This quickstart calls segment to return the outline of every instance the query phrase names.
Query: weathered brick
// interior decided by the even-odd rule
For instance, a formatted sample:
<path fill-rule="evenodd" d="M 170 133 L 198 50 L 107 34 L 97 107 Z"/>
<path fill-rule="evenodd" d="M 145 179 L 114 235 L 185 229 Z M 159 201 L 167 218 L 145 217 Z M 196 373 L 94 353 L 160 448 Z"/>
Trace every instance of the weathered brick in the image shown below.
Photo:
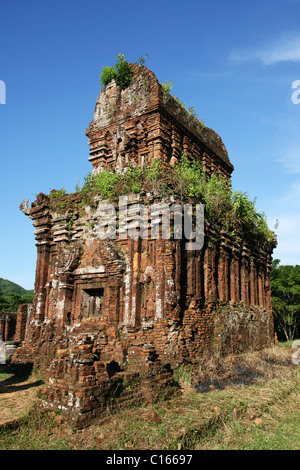
<path fill-rule="evenodd" d="M 138 389 L 150 397 L 158 384 L 168 387 L 174 382 L 170 368 L 185 362 L 195 363 L 205 354 L 224 354 L 250 349 L 260 349 L 272 344 L 274 335 L 271 307 L 270 274 L 272 248 L 258 252 L 242 241 L 239 247 L 229 234 L 221 231 L 217 233 L 207 221 L 205 228 L 205 240 L 203 248 L 192 253 L 182 248 L 184 240 L 152 238 L 135 240 L 130 238 L 122 239 L 120 231 L 115 240 L 100 239 L 92 227 L 99 222 L 97 208 L 102 199 L 97 198 L 83 209 L 76 206 L 80 201 L 78 194 L 69 195 L 65 209 L 60 212 L 51 206 L 51 197 L 40 193 L 29 209 L 23 202 L 22 209 L 34 222 L 37 248 L 35 299 L 28 328 L 24 334 L 25 309 L 18 311 L 18 337 L 24 341 L 13 358 L 15 362 L 32 362 L 49 366 L 47 377 L 45 407 L 60 406 L 76 426 L 82 426 L 101 413 L 108 404 L 113 407 L 133 400 Z M 90 147 L 90 159 L 94 173 L 104 168 L 123 172 L 128 167 L 149 164 L 155 159 L 160 159 L 164 168 L 170 169 L 179 159 L 183 150 L 188 157 L 200 160 L 207 175 L 218 172 L 229 181 L 233 168 L 221 138 L 212 129 L 202 129 L 173 98 L 164 95 L 160 84 L 152 72 L 140 65 L 134 65 L 134 85 L 123 91 L 113 82 L 101 91 L 97 100 L 93 120 L 86 131 Z M 141 194 L 129 196 L 130 204 L 150 202 L 149 196 Z"/>

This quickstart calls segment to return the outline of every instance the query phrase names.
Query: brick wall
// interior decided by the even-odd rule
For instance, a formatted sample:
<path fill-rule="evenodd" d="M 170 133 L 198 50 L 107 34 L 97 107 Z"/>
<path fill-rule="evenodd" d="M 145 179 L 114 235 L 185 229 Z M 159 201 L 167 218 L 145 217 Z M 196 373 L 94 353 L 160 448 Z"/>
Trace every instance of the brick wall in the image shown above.
<path fill-rule="evenodd" d="M 120 226 L 115 239 L 100 239 L 97 230 L 101 224 L 99 206 L 102 198 L 96 197 L 93 202 L 78 211 L 78 194 L 69 195 L 67 208 L 55 211 L 48 195 L 39 194 L 30 209 L 24 202 L 20 208 L 34 221 L 37 250 L 37 259 L 34 303 L 24 342 L 15 355 L 14 362 L 32 362 L 48 369 L 43 401 L 44 408 L 59 408 L 78 426 L 84 425 L 107 408 L 141 397 L 152 396 L 159 383 L 167 393 L 173 381 L 171 369 L 184 362 L 196 363 L 205 354 L 224 354 L 265 347 L 273 343 L 273 322 L 271 310 L 270 271 L 273 244 L 264 249 L 214 226 L 205 220 L 203 248 L 189 252 L 185 247 L 186 239 L 178 240 L 172 234 L 169 239 L 154 238 L 147 224 L 148 237 L 134 239 L 124 235 Z M 130 88 L 122 91 L 113 83 L 100 93 L 96 103 L 94 118 L 86 132 L 89 138 L 90 158 L 95 173 L 107 167 L 122 172 L 129 165 L 144 165 L 158 157 L 167 169 L 176 164 L 183 150 L 189 158 L 200 159 L 208 176 L 217 171 L 229 180 L 233 168 L 222 140 L 215 132 L 200 125 L 171 97 L 165 95 L 154 74 L 142 66 L 135 66 L 134 82 Z M 129 206 L 137 203 L 148 204 L 153 195 L 140 194 L 129 198 Z M 20 309 L 17 336 L 23 339 L 25 310 Z"/>

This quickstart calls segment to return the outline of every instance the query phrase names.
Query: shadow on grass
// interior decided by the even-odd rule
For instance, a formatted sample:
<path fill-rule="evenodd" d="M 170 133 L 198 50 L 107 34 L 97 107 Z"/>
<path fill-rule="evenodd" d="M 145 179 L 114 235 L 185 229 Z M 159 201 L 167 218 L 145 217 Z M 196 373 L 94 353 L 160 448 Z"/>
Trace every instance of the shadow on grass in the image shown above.
<path fill-rule="evenodd" d="M 228 356 L 223 358 L 217 357 L 213 357 L 199 361 L 199 370 L 195 374 L 193 378 L 193 384 L 199 393 L 209 392 L 216 389 L 223 390 L 228 386 L 235 385 L 252 385 L 258 382 L 263 382 L 269 379 L 274 378 L 280 374 L 282 378 L 290 376 L 295 373 L 295 368 L 292 363 L 290 357 L 290 353 L 282 350 L 280 355 L 277 347 L 277 353 L 275 349 L 270 351 L 266 350 L 255 352 L 247 356 L 240 355 Z"/>
<path fill-rule="evenodd" d="M 10 393 L 28 389 L 41 385 L 44 383 L 42 380 L 38 380 L 30 382 L 28 380 L 32 372 L 33 366 L 32 364 L 18 365 L 9 365 L 0 365 L 0 395 L 4 393 Z M 10 376 L 2 380 L 1 379 L 2 374 L 8 375 Z"/>
<path fill-rule="evenodd" d="M 209 367 L 205 372 L 201 378 L 199 377 L 199 382 L 197 386 L 197 390 L 202 393 L 211 391 L 215 389 L 224 390 L 227 386 L 236 385 L 253 385 L 258 380 L 263 378 L 263 374 L 261 372 L 250 366 L 243 360 L 239 359 L 238 363 L 232 361 L 230 369 L 218 364 L 214 364 L 215 367 Z"/>

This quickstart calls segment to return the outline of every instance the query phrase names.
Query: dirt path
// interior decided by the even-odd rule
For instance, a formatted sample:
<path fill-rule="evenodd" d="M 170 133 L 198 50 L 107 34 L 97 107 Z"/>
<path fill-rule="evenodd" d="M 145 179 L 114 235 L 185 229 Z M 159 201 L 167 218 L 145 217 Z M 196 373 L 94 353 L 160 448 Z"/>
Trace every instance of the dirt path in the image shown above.
<path fill-rule="evenodd" d="M 44 382 L 31 377 L 29 371 L 24 371 L 24 373 L 20 375 L 14 371 L 10 372 L 7 368 L 7 373 L 3 374 L 0 373 L 0 426 L 5 423 L 14 421 L 26 415 L 27 412 L 36 398 L 36 394 L 38 390 Z"/>

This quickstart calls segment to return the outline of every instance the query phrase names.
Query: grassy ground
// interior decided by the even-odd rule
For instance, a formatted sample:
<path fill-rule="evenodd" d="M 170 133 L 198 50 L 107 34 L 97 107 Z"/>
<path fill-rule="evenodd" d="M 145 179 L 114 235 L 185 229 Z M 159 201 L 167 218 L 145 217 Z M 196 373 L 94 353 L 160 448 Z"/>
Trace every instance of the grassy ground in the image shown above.
<path fill-rule="evenodd" d="M 79 450 L 84 449 L 133 450 L 137 449 L 166 450 L 268 449 L 273 450 L 300 450 L 300 398 L 299 389 L 300 379 L 299 366 L 292 364 L 290 347 L 277 346 L 263 351 L 228 357 L 221 360 L 217 358 L 204 360 L 197 367 L 193 373 L 189 366 L 180 368 L 175 372 L 182 388 L 179 395 L 166 402 L 159 401 L 141 406 L 122 410 L 112 415 L 108 414 L 100 421 L 81 431 L 75 431 L 65 424 L 61 416 L 54 413 L 42 413 L 33 409 L 15 426 L 6 424 L 0 428 L 0 449 L 70 449 Z"/>
<path fill-rule="evenodd" d="M 33 404 L 36 400 L 36 394 L 39 387 L 43 382 L 36 374 L 32 374 L 32 371 L 30 367 L 11 367 L 7 365 L 0 365 L 0 426 L 4 423 L 12 421 L 22 417 L 26 411 L 30 409 Z"/>

